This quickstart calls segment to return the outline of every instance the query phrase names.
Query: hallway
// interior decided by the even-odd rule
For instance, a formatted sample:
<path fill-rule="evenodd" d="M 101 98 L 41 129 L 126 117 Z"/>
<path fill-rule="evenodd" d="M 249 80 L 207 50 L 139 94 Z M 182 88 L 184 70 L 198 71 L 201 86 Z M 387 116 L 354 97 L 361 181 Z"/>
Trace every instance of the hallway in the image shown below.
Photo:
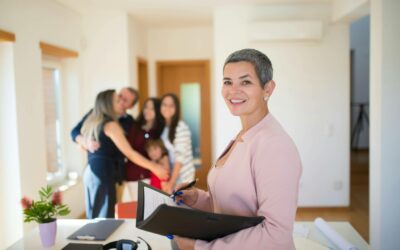
<path fill-rule="evenodd" d="M 326 208 L 299 208 L 297 212 L 296 221 L 312 221 L 319 216 L 328 221 L 349 221 L 352 225 L 367 242 L 369 242 L 369 154 L 368 150 L 351 151 L 351 178 L 350 201 L 350 207 Z"/>

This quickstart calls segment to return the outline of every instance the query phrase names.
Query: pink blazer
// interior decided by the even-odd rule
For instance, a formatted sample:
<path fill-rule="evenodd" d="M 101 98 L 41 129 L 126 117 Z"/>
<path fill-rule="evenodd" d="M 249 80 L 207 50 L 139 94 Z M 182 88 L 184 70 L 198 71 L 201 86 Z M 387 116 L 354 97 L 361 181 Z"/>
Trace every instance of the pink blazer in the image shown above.
<path fill-rule="evenodd" d="M 287 250 L 294 249 L 292 234 L 297 206 L 299 181 L 302 170 L 300 158 L 294 143 L 278 122 L 272 115 L 268 115 L 246 132 L 242 137 L 243 142 L 238 142 L 223 166 L 212 167 L 208 175 L 208 186 L 209 192 L 199 190 L 199 197 L 194 207 L 202 210 L 226 214 L 248 216 L 264 216 L 265 220 L 258 225 L 210 242 L 196 240 L 194 249 L 216 249 L 220 250 L 227 249 L 260 249 Z"/>

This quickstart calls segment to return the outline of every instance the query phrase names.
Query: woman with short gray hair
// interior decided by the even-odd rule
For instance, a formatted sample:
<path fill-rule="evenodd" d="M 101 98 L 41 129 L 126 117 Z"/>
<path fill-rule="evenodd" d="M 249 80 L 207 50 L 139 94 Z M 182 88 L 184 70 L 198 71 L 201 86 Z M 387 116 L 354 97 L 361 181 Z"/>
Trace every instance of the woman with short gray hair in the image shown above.
<path fill-rule="evenodd" d="M 224 61 L 222 95 L 228 108 L 233 115 L 240 117 L 242 128 L 220 156 L 210 170 L 208 176 L 208 191 L 192 188 L 175 197 L 178 204 L 182 202 L 191 207 L 205 211 L 216 213 L 244 216 L 262 216 L 266 218 L 259 224 L 208 242 L 197 239 L 191 239 L 175 236 L 175 240 L 180 249 L 262 249 L 287 250 L 295 248 L 292 235 L 297 205 L 299 181 L 302 169 L 300 158 L 295 144 L 269 110 L 268 101 L 274 90 L 275 86 L 273 75 L 272 64 L 266 55 L 254 49 L 243 49 L 233 53 Z"/>

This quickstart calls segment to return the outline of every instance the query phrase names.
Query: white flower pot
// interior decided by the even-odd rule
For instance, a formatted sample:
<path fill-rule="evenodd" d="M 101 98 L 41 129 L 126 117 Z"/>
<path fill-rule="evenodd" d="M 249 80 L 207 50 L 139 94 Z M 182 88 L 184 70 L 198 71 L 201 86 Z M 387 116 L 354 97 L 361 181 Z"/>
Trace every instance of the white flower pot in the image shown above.
<path fill-rule="evenodd" d="M 55 243 L 57 228 L 57 224 L 55 219 L 54 221 L 47 223 L 43 223 L 39 224 L 39 229 L 42 245 L 44 247 L 50 247 L 54 245 Z"/>

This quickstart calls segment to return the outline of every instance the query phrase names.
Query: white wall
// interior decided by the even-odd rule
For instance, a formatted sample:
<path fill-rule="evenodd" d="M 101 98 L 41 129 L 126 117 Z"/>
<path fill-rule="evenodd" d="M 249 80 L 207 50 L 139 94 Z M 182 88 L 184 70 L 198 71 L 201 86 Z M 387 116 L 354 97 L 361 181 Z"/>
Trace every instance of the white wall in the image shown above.
<path fill-rule="evenodd" d="M 129 55 L 130 85 L 137 89 L 139 84 L 138 81 L 138 58 L 147 60 L 147 29 L 145 25 L 137 21 L 133 17 L 129 16 L 128 19 L 128 36 L 129 38 L 128 43 L 129 51 Z M 137 116 L 139 112 L 137 104 L 131 112 L 134 116 Z"/>
<path fill-rule="evenodd" d="M 61 66 L 63 71 L 61 77 L 62 88 L 61 90 L 63 94 L 61 98 L 62 104 L 61 106 L 63 114 L 61 118 L 62 123 L 61 128 L 62 133 L 63 161 L 69 171 L 76 171 L 81 177 L 86 163 L 86 154 L 79 149 L 76 144 L 71 141 L 70 134 L 71 129 L 81 117 L 81 112 L 83 104 L 82 100 L 85 93 L 81 91 L 82 85 L 82 70 L 81 60 L 73 59 L 63 59 L 61 62 Z M 85 205 L 83 183 L 80 179 L 77 184 L 71 187 L 63 192 L 63 201 L 71 208 L 71 213 L 63 218 L 80 218 L 85 211 Z"/>
<path fill-rule="evenodd" d="M 15 209 L 19 204 L 19 194 L 21 194 L 20 186 L 18 144 L 16 108 L 16 97 L 14 73 L 13 44 L 9 43 L 0 42 L 0 201 L 0 219 L 1 223 L 0 228 L 0 249 L 4 248 L 12 243 L 22 236 L 22 214 L 20 209 Z"/>
<path fill-rule="evenodd" d="M 76 144 L 72 142 L 70 135 L 70 131 L 77 122 L 81 118 L 82 100 L 85 93 L 81 91 L 82 85 L 82 69 L 81 60 L 73 59 L 64 59 L 60 61 L 62 71 L 61 74 L 61 111 L 63 115 L 61 116 L 62 146 L 63 151 L 62 153 L 63 159 L 69 170 L 76 171 L 81 174 L 86 160 L 83 153 L 78 148 Z M 83 205 L 76 206 L 81 213 L 84 208 Z"/>
<path fill-rule="evenodd" d="M 358 19 L 368 14 L 369 12 L 369 0 L 354 0 L 350 1 L 346 0 L 333 0 L 332 3 L 332 19 L 334 22 L 341 21 L 349 21 Z"/>
<path fill-rule="evenodd" d="M 147 49 L 149 72 L 149 90 L 150 96 L 157 96 L 156 88 L 157 84 L 156 79 L 156 61 L 175 60 L 210 60 L 212 66 L 212 56 L 213 50 L 212 27 L 203 27 L 179 28 L 148 28 L 148 45 Z"/>
<path fill-rule="evenodd" d="M 400 215 L 399 211 L 400 203 L 398 196 L 400 192 L 400 170 L 399 166 L 400 158 L 399 149 L 400 134 L 398 129 L 400 122 L 399 108 L 400 102 L 398 95 L 400 91 L 400 70 L 400 30 L 398 26 L 400 19 L 399 15 L 400 1 L 380 0 L 371 1 L 371 37 L 370 94 L 371 109 L 370 160 L 370 235 L 371 249 L 398 249 L 400 242 L 398 227 L 400 223 Z"/>
<path fill-rule="evenodd" d="M 84 77 L 83 92 L 85 95 L 83 98 L 83 107 L 82 114 L 93 107 L 97 93 L 108 88 L 120 89 L 131 84 L 130 77 L 131 71 L 130 64 L 128 39 L 128 17 L 127 13 L 107 11 L 91 11 L 83 15 L 82 20 L 83 32 L 82 45 L 82 54 L 84 70 Z"/>
<path fill-rule="evenodd" d="M 223 62 L 229 53 L 242 48 L 251 47 L 261 50 L 269 56 L 274 68 L 274 76 L 277 86 L 270 102 L 271 111 L 282 124 L 295 141 L 302 157 L 303 169 L 300 192 L 299 205 L 304 206 L 349 206 L 349 91 L 349 47 L 348 24 L 330 24 L 330 5 L 308 5 L 304 7 L 279 5 L 253 7 L 235 6 L 216 9 L 214 13 L 214 37 L 215 83 L 212 89 L 215 107 L 213 111 L 214 127 L 214 156 L 220 153 L 229 141 L 240 129 L 239 120 L 230 115 L 220 95 Z M 280 41 L 276 42 L 249 42 L 247 38 L 248 24 L 252 21 L 275 20 L 320 20 L 325 22 L 323 39 L 319 42 Z"/>
<path fill-rule="evenodd" d="M 365 112 L 369 118 L 369 71 L 370 44 L 369 40 L 370 32 L 370 23 L 369 16 L 366 16 L 352 23 L 350 27 L 350 48 L 354 51 L 353 62 L 353 80 L 351 98 L 351 103 L 355 104 L 358 103 L 366 103 L 368 104 L 365 108 Z M 369 148 L 369 125 L 364 118 L 363 121 L 363 129 L 360 133 L 359 142 L 358 140 L 357 148 Z M 358 106 L 351 105 L 352 115 L 352 124 L 351 128 L 353 129 L 357 121 L 360 112 Z"/>
<path fill-rule="evenodd" d="M 44 122 L 44 116 L 41 62 L 42 58 L 39 42 L 41 41 L 67 48 L 80 52 L 81 30 L 81 19 L 79 14 L 66 8 L 54 1 L 46 0 L 25 1 L 21 0 L 1 0 L 0 5 L 0 27 L 16 34 L 16 41 L 14 45 L 14 63 L 15 87 L 7 85 L 8 91 L 14 88 L 16 108 L 14 112 L 10 111 L 10 117 L 15 116 L 15 124 L 18 140 L 7 146 L 5 153 L 13 156 L 17 154 L 19 165 L 16 161 L 15 169 L 19 166 L 20 189 L 16 188 L 7 202 L 12 202 L 13 210 L 23 213 L 18 200 L 24 195 L 37 199 L 37 192 L 41 186 L 46 185 L 45 129 Z M 82 208 L 83 192 L 81 196 L 65 197 L 64 202 L 73 207 L 75 213 Z M 2 222 L 0 226 L 8 230 L 13 227 Z M 75 154 L 71 152 L 70 157 L 80 158 L 77 150 Z M 9 231 L 14 236 L 19 236 L 19 231 Z M 25 229 L 33 227 L 35 223 L 26 224 Z M 70 98 L 80 99 L 76 92 Z M 13 178 L 18 172 L 14 172 L 8 177 Z M 10 135 L 15 137 L 11 130 Z M 78 204 L 75 208 L 74 204 Z"/>

